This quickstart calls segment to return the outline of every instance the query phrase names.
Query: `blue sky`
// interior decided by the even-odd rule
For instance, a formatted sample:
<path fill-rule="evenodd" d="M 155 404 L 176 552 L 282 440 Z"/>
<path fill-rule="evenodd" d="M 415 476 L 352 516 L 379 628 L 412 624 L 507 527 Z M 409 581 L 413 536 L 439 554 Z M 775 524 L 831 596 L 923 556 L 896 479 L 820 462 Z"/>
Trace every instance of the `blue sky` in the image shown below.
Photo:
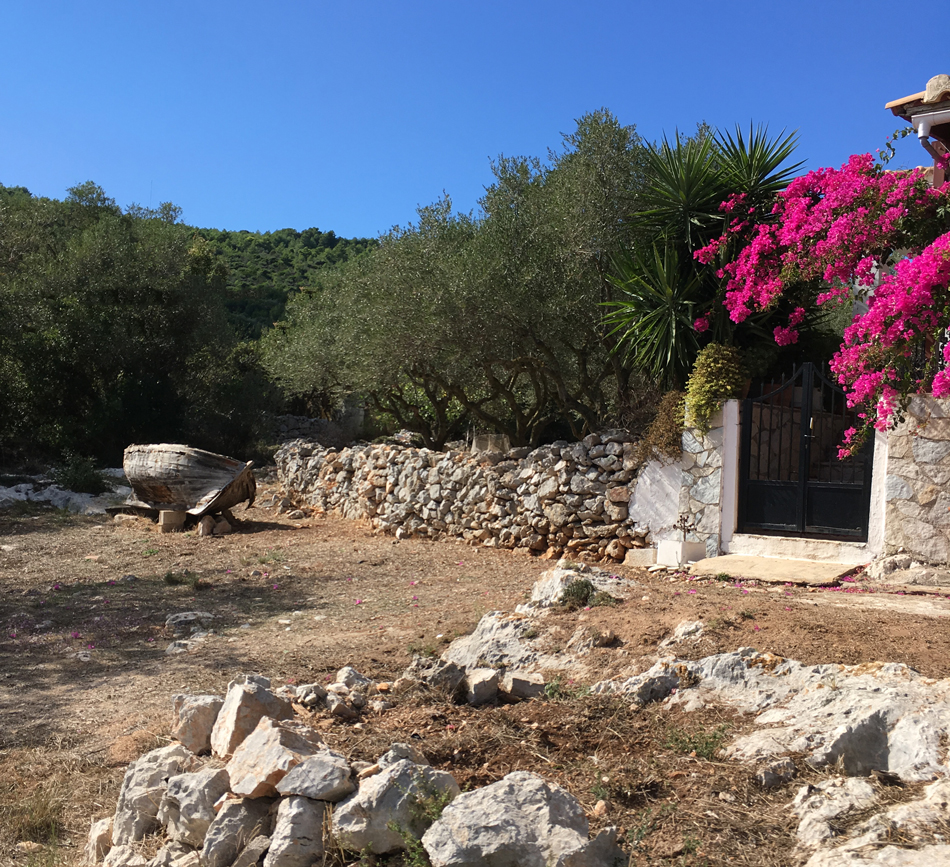
<path fill-rule="evenodd" d="M 950 71 L 950 59 L 924 38 L 935 22 L 935 3 L 832 0 L 821 2 L 693 2 L 482 0 L 325 2 L 165 1 L 7 2 L 0 5 L 0 182 L 61 199 L 71 185 L 93 179 L 122 205 L 174 201 L 192 225 L 261 231 L 314 226 L 348 237 L 371 236 L 414 220 L 416 208 L 449 193 L 458 210 L 470 211 L 491 179 L 490 160 L 499 155 L 545 155 L 585 112 L 604 106 L 650 141 L 705 121 L 720 127 L 759 122 L 800 132 L 800 154 L 810 168 L 842 164 L 850 153 L 876 150 L 899 124 L 883 103 L 923 89 L 929 76 Z M 914 139 L 903 141 L 896 164 L 917 165 L 929 160 Z"/>

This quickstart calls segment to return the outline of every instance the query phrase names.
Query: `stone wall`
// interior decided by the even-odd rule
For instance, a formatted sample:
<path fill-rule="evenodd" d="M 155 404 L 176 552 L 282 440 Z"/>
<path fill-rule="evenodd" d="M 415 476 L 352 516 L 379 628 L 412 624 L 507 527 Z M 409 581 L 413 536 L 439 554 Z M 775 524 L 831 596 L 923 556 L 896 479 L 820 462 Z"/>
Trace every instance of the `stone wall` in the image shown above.
<path fill-rule="evenodd" d="M 625 432 L 609 432 L 575 443 L 559 442 L 539 448 L 518 459 L 498 460 L 499 455 L 476 456 L 460 451 L 439 452 L 389 445 L 363 445 L 337 450 L 298 440 L 284 444 L 275 455 L 280 483 L 297 505 L 368 521 L 378 530 L 399 536 L 454 537 L 489 547 L 526 548 L 555 557 L 577 553 L 595 559 L 635 562 L 638 557 L 627 552 L 645 547 L 647 532 L 660 529 L 646 522 L 642 525 L 630 510 L 640 468 L 637 446 Z"/>
<path fill-rule="evenodd" d="M 722 517 L 721 506 L 723 482 L 722 475 L 724 430 L 721 410 L 713 419 L 712 428 L 704 435 L 695 430 L 685 430 L 682 439 L 683 453 L 681 458 L 682 478 L 678 503 L 679 514 L 686 515 L 694 529 L 687 534 L 687 540 L 705 543 L 707 557 L 718 556 L 720 550 Z"/>
<path fill-rule="evenodd" d="M 950 494 L 947 489 L 950 478 L 950 400 L 925 397 L 913 397 L 905 421 L 887 436 L 887 473 L 885 483 L 885 549 L 889 554 L 901 549 L 930 562 L 946 562 L 950 557 Z"/>

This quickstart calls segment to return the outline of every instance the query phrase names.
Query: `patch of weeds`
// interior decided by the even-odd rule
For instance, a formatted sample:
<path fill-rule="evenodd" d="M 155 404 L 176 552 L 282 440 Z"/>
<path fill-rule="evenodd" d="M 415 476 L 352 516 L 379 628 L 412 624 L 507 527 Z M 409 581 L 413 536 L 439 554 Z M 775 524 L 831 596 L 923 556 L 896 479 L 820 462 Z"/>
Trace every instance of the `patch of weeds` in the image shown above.
<path fill-rule="evenodd" d="M 668 732 L 667 739 L 664 746 L 669 749 L 673 749 L 679 752 L 691 755 L 695 753 L 698 758 L 712 760 L 720 748 L 727 735 L 729 726 L 725 724 L 720 724 L 712 732 L 702 731 L 690 733 L 679 729 L 672 729 Z"/>
<path fill-rule="evenodd" d="M 434 658 L 438 656 L 438 652 L 433 644 L 413 641 L 408 645 L 407 650 L 410 656 L 419 656 L 427 658 Z"/>
<path fill-rule="evenodd" d="M 716 580 L 724 582 L 731 582 L 733 577 L 728 574 L 724 572 L 720 572 L 715 576 Z"/>
<path fill-rule="evenodd" d="M 591 596 L 588 604 L 592 607 L 612 607 L 618 605 L 619 601 L 608 593 L 604 591 L 598 591 Z"/>
<path fill-rule="evenodd" d="M 431 867 L 431 863 L 421 841 L 421 837 L 430 826 L 440 818 L 445 808 L 453 799 L 454 795 L 450 792 L 437 789 L 420 775 L 415 778 L 417 788 L 409 802 L 410 827 L 407 828 L 396 822 L 391 822 L 386 826 L 401 837 L 406 848 L 402 856 L 402 864 L 406 867 Z"/>
<path fill-rule="evenodd" d="M 580 685 L 575 685 L 573 681 L 569 680 L 565 681 L 562 675 L 558 674 L 551 680 L 545 684 L 544 691 L 545 696 L 548 700 L 555 701 L 572 701 L 583 697 L 589 694 L 589 687 Z"/>
<path fill-rule="evenodd" d="M 650 835 L 667 816 L 676 811 L 676 804 L 668 803 L 655 810 L 651 807 L 637 813 L 634 822 L 627 835 L 632 847 L 636 849 L 643 843 L 644 839 Z"/>
<path fill-rule="evenodd" d="M 142 556 L 149 557 L 159 553 L 159 549 L 150 547 L 142 550 Z"/>
<path fill-rule="evenodd" d="M 540 635 L 540 631 L 535 626 L 531 626 L 523 633 L 522 638 L 529 640 L 536 638 Z"/>
<path fill-rule="evenodd" d="M 18 796 L 16 800 L 6 803 L 0 802 L 0 825 L 14 840 L 56 845 L 63 831 L 63 818 L 64 800 L 61 795 L 48 785 L 41 785 L 26 796 Z"/>
<path fill-rule="evenodd" d="M 739 612 L 738 615 L 741 619 L 746 620 L 750 620 L 755 619 L 756 615 L 755 612 L 748 609 L 746 609 Z"/>
<path fill-rule="evenodd" d="M 596 591 L 593 585 L 587 578 L 573 580 L 565 587 L 560 598 L 560 603 L 569 610 L 574 610 L 588 605 L 590 599 Z"/>
<path fill-rule="evenodd" d="M 209 588 L 211 585 L 202 578 L 196 573 L 190 570 L 186 570 L 182 572 L 167 571 L 163 577 L 164 583 L 171 586 L 188 586 L 195 592 Z"/>
<path fill-rule="evenodd" d="M 103 475 L 97 468 L 93 459 L 72 454 L 67 454 L 64 462 L 53 470 L 52 476 L 57 485 L 66 490 L 81 493 L 96 495 L 111 491 L 112 487 Z"/>

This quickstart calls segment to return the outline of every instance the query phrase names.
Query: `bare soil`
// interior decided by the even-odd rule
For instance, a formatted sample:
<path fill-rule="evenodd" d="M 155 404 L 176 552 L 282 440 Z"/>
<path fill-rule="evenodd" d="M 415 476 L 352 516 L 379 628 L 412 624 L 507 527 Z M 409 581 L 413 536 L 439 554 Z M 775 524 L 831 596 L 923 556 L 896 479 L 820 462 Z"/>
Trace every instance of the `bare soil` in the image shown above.
<path fill-rule="evenodd" d="M 512 610 L 552 562 L 521 553 L 375 535 L 367 526 L 328 516 L 293 522 L 259 506 L 241 513 L 235 534 L 219 538 L 163 533 L 145 519 L 129 525 L 29 506 L 0 512 L 0 865 L 78 865 L 90 820 L 111 814 L 127 762 L 167 740 L 173 694 L 223 691 L 235 675 L 257 671 L 279 684 L 324 681 L 346 663 L 379 680 L 395 679 L 416 653 L 436 655 L 490 610 Z M 786 807 L 797 787 L 820 776 L 800 761 L 798 779 L 767 793 L 753 783 L 755 768 L 718 759 L 716 747 L 750 722 L 715 709 L 691 714 L 586 695 L 584 686 L 606 677 L 642 671 L 657 658 L 657 644 L 682 621 L 702 619 L 708 626 L 703 640 L 675 648 L 680 656 L 694 658 L 746 646 L 811 663 L 903 662 L 933 678 L 950 676 L 950 599 L 937 593 L 903 597 L 857 580 L 836 590 L 701 581 L 614 566 L 613 571 L 643 584 L 623 605 L 552 614 L 565 638 L 581 623 L 617 634 L 616 642 L 589 655 L 583 677 L 555 679 L 545 700 L 470 709 L 424 693 L 402 698 L 394 710 L 348 725 L 321 713 L 305 714 L 333 747 L 355 759 L 373 760 L 394 741 L 415 738 L 432 764 L 451 771 L 463 788 L 485 785 L 518 768 L 534 771 L 570 789 L 590 813 L 592 829 L 617 824 L 633 865 L 789 865 L 801 863 L 794 851 L 794 822 Z M 167 655 L 166 616 L 191 609 L 215 614 L 214 633 L 186 654 Z M 881 788 L 887 800 L 910 798 L 915 786 Z"/>

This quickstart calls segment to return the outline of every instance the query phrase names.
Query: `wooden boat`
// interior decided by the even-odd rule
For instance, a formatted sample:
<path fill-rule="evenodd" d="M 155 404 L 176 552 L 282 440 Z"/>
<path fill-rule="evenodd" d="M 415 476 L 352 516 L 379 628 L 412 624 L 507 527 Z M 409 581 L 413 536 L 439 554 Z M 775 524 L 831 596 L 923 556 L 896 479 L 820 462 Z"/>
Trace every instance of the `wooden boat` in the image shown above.
<path fill-rule="evenodd" d="M 244 462 L 225 456 L 179 444 L 161 444 L 141 445 L 133 444 L 124 451 L 123 469 L 133 490 L 127 506 L 140 509 L 184 511 L 197 517 L 223 512 L 245 501 L 252 506 L 256 492 L 256 481 L 252 472 L 254 461 Z"/>

